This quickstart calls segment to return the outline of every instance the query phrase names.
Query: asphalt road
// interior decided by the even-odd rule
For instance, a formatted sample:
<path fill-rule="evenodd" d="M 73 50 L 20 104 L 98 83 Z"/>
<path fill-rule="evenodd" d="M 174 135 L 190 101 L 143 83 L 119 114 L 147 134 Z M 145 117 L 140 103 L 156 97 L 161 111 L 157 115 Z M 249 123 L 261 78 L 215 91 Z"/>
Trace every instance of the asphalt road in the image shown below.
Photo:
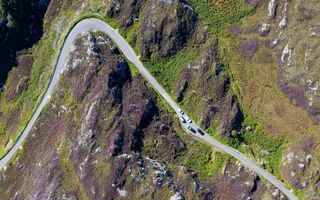
<path fill-rule="evenodd" d="M 85 19 L 76 24 L 70 31 L 65 40 L 61 49 L 47 88 L 38 107 L 20 136 L 17 140 L 13 147 L 9 150 L 7 154 L 2 157 L 0 161 L 0 169 L 4 167 L 14 155 L 25 140 L 40 114 L 46 104 L 50 98 L 54 88 L 57 86 L 59 78 L 64 66 L 65 62 L 67 62 L 68 54 L 73 43 L 78 34 L 85 31 L 100 31 L 106 33 L 116 44 L 126 57 L 129 60 L 135 65 L 143 76 L 177 113 L 179 116 L 179 107 L 163 88 L 142 64 L 132 48 L 118 32 L 103 21 L 95 18 L 88 19 Z M 222 151 L 234 157 L 238 160 L 245 166 L 251 169 L 261 177 L 263 177 L 269 181 L 286 195 L 290 199 L 294 200 L 298 199 L 295 195 L 288 190 L 277 178 L 260 167 L 248 158 L 238 151 L 218 141 L 206 134 L 202 136 L 198 133 L 195 134 L 190 132 L 194 136 L 200 139 Z M 195 123 L 186 123 L 181 123 L 186 130 L 189 125 L 196 130 L 199 128 Z"/>

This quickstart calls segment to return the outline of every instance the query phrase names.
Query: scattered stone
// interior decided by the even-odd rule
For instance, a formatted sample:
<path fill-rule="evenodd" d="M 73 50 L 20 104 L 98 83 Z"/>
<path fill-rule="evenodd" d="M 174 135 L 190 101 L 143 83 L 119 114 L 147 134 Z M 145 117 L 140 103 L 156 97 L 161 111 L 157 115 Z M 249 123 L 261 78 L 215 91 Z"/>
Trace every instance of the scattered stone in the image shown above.
<path fill-rule="evenodd" d="M 263 157 L 268 156 L 270 153 L 267 151 L 263 151 L 261 155 Z"/>
<path fill-rule="evenodd" d="M 184 196 L 179 192 L 177 192 L 172 196 L 171 196 L 169 200 L 185 200 Z"/>
<path fill-rule="evenodd" d="M 306 163 L 309 164 L 310 164 L 310 163 L 312 159 L 312 158 L 311 154 L 308 154 L 306 158 Z"/>
<path fill-rule="evenodd" d="M 307 182 L 305 181 L 304 180 L 301 184 L 302 188 L 305 188 L 307 186 Z"/>
<path fill-rule="evenodd" d="M 117 191 L 121 197 L 126 197 L 127 195 L 127 191 L 119 188 L 117 188 Z"/>
<path fill-rule="evenodd" d="M 252 127 L 251 126 L 247 126 L 246 129 L 246 131 L 252 131 Z"/>
<path fill-rule="evenodd" d="M 262 36 L 267 36 L 270 31 L 271 25 L 267 23 L 263 23 L 261 26 L 261 28 L 259 30 L 259 34 Z"/>
<path fill-rule="evenodd" d="M 292 49 L 289 48 L 289 44 L 287 44 L 283 50 L 281 57 L 281 60 L 283 64 L 286 60 L 288 62 L 288 66 L 290 64 L 292 53 Z"/>
<path fill-rule="evenodd" d="M 305 169 L 305 164 L 301 163 L 298 164 L 298 165 L 301 170 L 304 171 Z"/>
<path fill-rule="evenodd" d="M 285 17 L 287 16 L 283 17 L 281 21 L 279 23 L 279 27 L 280 29 L 284 29 L 287 25 L 287 17 Z"/>
<path fill-rule="evenodd" d="M 156 186 L 161 187 L 163 185 L 164 181 L 165 178 L 164 173 L 163 173 L 160 171 L 155 171 L 154 173 L 153 180 L 153 184 Z"/>

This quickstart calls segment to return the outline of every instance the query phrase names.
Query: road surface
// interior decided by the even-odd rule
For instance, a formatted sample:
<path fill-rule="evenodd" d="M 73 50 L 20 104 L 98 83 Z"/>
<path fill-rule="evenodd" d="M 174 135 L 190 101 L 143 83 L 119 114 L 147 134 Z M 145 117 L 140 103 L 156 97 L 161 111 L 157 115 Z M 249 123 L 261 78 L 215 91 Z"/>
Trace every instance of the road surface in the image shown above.
<path fill-rule="evenodd" d="M 49 81 L 48 85 L 39 105 L 29 121 L 27 125 L 13 146 L 0 160 L 0 169 L 5 167 L 6 165 L 14 155 L 25 140 L 47 102 L 50 98 L 54 88 L 57 86 L 60 74 L 63 70 L 64 65 L 67 60 L 69 52 L 73 42 L 80 33 L 86 31 L 100 31 L 106 33 L 116 44 L 126 57 L 129 60 L 135 65 L 144 77 L 152 86 L 166 101 L 175 111 L 179 115 L 180 108 L 164 89 L 149 72 L 140 61 L 132 48 L 122 36 L 114 29 L 103 21 L 95 18 L 88 18 L 80 21 L 71 29 L 65 39 L 62 47 L 58 56 L 56 64 L 54 65 L 54 69 Z M 290 199 L 294 200 L 298 199 L 295 195 L 288 190 L 276 177 L 260 167 L 248 158 L 238 151 L 216 140 L 207 134 L 203 135 L 191 133 L 194 136 L 212 145 L 218 149 L 234 157 L 244 165 L 252 170 L 260 176 L 265 178 L 286 195 Z M 181 123 L 186 130 L 189 125 L 196 130 L 199 128 L 195 123 Z"/>

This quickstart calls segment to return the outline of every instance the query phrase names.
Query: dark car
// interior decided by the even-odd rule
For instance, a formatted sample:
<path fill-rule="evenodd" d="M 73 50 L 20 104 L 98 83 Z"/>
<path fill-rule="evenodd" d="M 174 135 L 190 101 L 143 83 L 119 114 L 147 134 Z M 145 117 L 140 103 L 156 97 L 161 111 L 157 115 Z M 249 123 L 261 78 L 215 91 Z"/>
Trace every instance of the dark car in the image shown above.
<path fill-rule="evenodd" d="M 198 128 L 197 131 L 199 134 L 203 136 L 204 135 L 206 134 L 202 131 L 202 130 Z"/>
<path fill-rule="evenodd" d="M 192 133 L 196 134 L 196 130 L 190 126 L 188 126 L 188 131 L 189 129 Z"/>

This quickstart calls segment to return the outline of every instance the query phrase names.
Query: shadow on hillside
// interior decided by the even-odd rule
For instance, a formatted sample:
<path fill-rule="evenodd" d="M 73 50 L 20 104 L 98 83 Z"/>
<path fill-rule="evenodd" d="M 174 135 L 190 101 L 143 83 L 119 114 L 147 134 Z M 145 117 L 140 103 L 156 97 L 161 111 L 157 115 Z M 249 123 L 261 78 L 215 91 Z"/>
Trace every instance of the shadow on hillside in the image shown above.
<path fill-rule="evenodd" d="M 8 27 L 8 21 L 6 17 L 0 22 L 0 90 L 5 83 L 9 73 L 12 68 L 18 64 L 17 57 L 17 53 L 22 50 L 29 48 L 33 46 L 33 44 L 37 43 L 42 36 L 43 32 L 43 20 L 45 13 L 47 9 L 47 5 L 49 4 L 50 0 L 39 1 L 39 5 L 33 8 L 31 6 L 23 9 L 27 10 L 26 11 L 25 16 L 21 17 L 18 28 L 12 28 Z"/>

